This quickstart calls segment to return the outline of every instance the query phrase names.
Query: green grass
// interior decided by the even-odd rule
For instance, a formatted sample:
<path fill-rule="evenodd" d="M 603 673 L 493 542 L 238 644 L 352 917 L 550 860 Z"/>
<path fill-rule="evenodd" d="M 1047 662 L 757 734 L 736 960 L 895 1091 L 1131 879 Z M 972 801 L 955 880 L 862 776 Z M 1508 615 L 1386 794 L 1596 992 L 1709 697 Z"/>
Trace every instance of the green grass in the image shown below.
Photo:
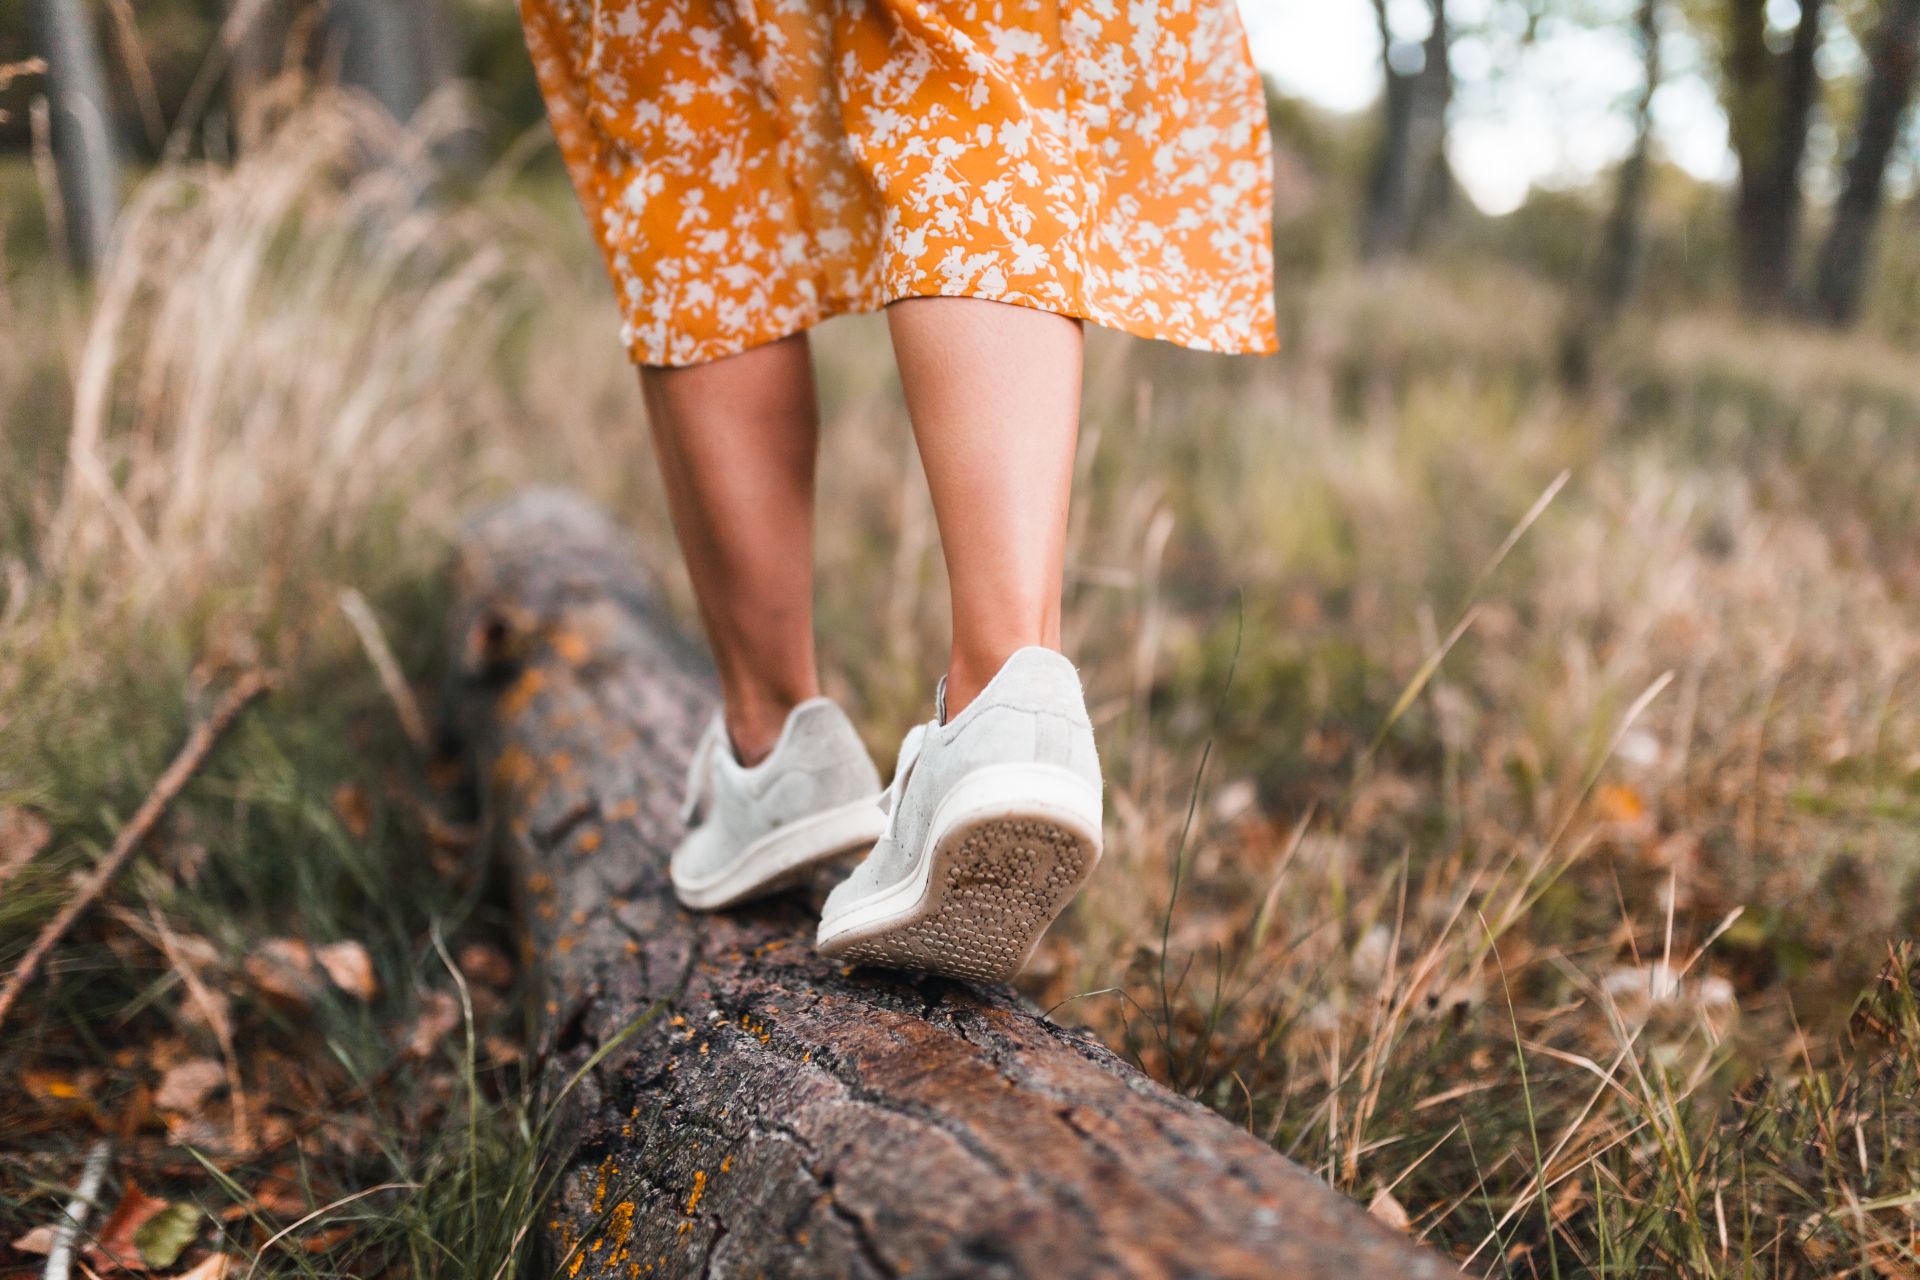
<path fill-rule="evenodd" d="M 1111 789 L 1108 860 L 1025 979 L 1029 991 L 1346 1191 L 1487 1275 L 1906 1275 L 1916 1267 L 1920 1060 L 1914 977 L 1920 762 L 1913 496 L 1920 488 L 1920 376 L 1896 346 L 1690 313 L 1632 322 L 1582 394 L 1555 379 L 1564 298 L 1515 268 L 1463 256 L 1413 267 L 1289 280 L 1287 350 L 1272 361 L 1228 361 L 1095 336 L 1071 546 L 1066 641 L 1087 675 Z M 44 814 L 55 840 L 0 896 L 0 965 L 11 966 L 227 679 L 257 665 L 280 676 L 105 903 L 64 946 L 5 1038 L 0 1240 L 48 1221 L 95 1133 L 113 1135 L 123 1177 L 210 1210 L 201 1243 L 249 1256 L 308 1211 L 340 1202 L 260 1257 L 264 1273 L 492 1276 L 511 1266 L 543 1185 L 538 1122 L 510 1047 L 525 1035 L 515 985 L 464 973 L 476 1034 L 444 1022 L 469 943 L 513 953 L 511 922 L 449 778 L 407 738 L 339 599 L 362 591 L 426 703 L 439 673 L 446 545 L 463 512 L 519 483 L 571 482 L 621 510 L 679 605 L 687 605 L 599 270 L 548 172 L 422 207 L 352 163 L 376 122 L 324 104 L 240 168 L 156 174 L 133 218 L 115 312 L 11 258 L 8 300 L 66 298 L 58 317 L 0 355 L 0 801 Z M 826 402 L 818 609 L 826 676 L 883 760 L 928 702 L 946 625 L 938 547 L 883 347 L 867 319 L 828 326 L 818 346 Z M 233 1119 L 226 1098 L 171 1132 L 149 1096 L 172 1061 L 221 1055 L 186 973 L 232 1004 L 234 1050 L 259 1130 L 302 1135 L 265 1156 L 221 1152 Z M 325 988 L 304 1008 L 270 996 L 246 965 L 267 938 L 366 946 L 381 992 L 367 1004 Z M 424 1058 L 402 1048 L 427 1013 L 448 1029 Z"/>

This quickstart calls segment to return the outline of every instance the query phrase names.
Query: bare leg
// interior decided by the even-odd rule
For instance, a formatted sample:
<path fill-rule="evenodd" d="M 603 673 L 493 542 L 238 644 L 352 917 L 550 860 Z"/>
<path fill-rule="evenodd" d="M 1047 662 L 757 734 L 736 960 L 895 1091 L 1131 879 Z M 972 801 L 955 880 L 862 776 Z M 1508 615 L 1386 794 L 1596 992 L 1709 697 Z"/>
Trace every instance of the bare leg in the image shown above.
<path fill-rule="evenodd" d="M 939 528 L 952 598 L 953 639 L 948 671 L 947 710 L 952 716 L 972 700 L 1015 650 L 1032 644 L 1058 649 L 1064 554 L 1081 385 L 1082 335 L 1079 322 L 1048 312 L 972 298 L 920 298 L 899 301 L 887 310 L 899 369 Z"/>
<path fill-rule="evenodd" d="M 642 387 L 674 525 L 690 575 L 724 695 L 726 724 L 741 762 L 752 764 L 770 752 L 790 709 L 818 692 L 812 617 L 813 491 L 819 415 L 807 339 L 800 334 L 723 360 L 683 369 L 643 368 Z"/>

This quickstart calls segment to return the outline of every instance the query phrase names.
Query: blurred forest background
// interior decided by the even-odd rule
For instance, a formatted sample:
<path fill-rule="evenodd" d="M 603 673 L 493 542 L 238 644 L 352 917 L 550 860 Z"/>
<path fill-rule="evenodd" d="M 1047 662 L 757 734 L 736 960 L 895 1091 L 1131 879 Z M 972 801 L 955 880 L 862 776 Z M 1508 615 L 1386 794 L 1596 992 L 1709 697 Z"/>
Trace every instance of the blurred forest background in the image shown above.
<path fill-rule="evenodd" d="M 1482 1275 L 1920 1276 L 1920 441 L 1920 0 L 1323 0 L 1367 9 L 1379 32 L 1380 96 L 1352 116 L 1273 93 L 1280 356 L 1236 362 L 1095 335 L 1071 553 L 1068 646 L 1086 669 L 1110 774 L 1109 862 L 1022 981 L 1033 995 Z M 536 1108 L 523 1087 L 518 945 L 506 901 L 431 730 L 449 535 L 476 505 L 532 480 L 581 486 L 625 514 L 681 607 L 686 604 L 606 286 L 551 146 L 512 7 L 497 0 L 21 0 L 0 14 L 0 967 L 11 972 L 130 819 L 189 726 L 249 672 L 275 681 L 133 862 L 0 1018 L 0 1275 L 43 1275 L 76 1183 L 98 1204 L 71 1243 L 94 1273 L 500 1276 L 513 1266 L 545 1185 Z M 944 645 L 939 556 L 884 346 L 870 318 L 834 322 L 816 345 L 827 406 L 819 608 L 830 691 L 848 700 L 881 760 L 924 706 Z M 1642 70 L 1617 107 L 1618 161 L 1489 216 L 1449 166 L 1462 110 L 1491 111 L 1533 51 L 1571 30 L 1615 40 Z M 1671 162 L 1656 128 L 1658 94 L 1685 79 L 1721 105 L 1732 181 L 1706 182 Z"/>

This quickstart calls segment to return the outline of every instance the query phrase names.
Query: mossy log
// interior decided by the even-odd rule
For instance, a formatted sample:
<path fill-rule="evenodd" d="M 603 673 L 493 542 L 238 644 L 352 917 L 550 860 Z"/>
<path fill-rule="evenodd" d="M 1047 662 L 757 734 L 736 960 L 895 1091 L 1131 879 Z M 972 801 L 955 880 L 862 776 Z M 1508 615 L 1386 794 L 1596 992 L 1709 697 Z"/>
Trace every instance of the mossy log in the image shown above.
<path fill-rule="evenodd" d="M 703 658 L 671 624 L 622 535 L 597 509 L 567 494 L 533 491 L 475 519 L 459 544 L 449 724 L 486 790 L 489 818 L 519 890 L 536 990 L 537 1066 L 550 1099 L 597 1054 L 603 1055 L 560 1102 L 554 1142 L 561 1182 L 538 1224 L 545 1265 L 569 1276 L 1339 1277 L 1439 1277 L 1457 1272 L 1215 1114 L 1162 1088 L 1099 1044 L 1040 1015 L 1013 992 L 921 976 L 838 969 L 813 953 L 811 900 L 801 891 L 731 914 L 698 917 L 676 906 L 666 876 L 683 768 L 716 695 Z"/>

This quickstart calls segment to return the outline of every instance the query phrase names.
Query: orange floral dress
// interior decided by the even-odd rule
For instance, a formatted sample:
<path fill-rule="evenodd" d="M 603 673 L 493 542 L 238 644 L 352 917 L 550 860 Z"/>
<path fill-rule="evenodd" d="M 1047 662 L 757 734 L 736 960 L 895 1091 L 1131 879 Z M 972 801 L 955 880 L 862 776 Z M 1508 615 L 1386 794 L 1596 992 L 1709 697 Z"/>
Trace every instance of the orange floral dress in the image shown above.
<path fill-rule="evenodd" d="M 679 366 L 717 359 L 806 328 L 829 316 L 917 296 L 970 296 L 1035 307 L 1202 349 L 1259 353 L 1275 348 L 1270 229 L 1271 171 L 1264 95 L 1232 0 L 521 0 L 523 22 L 555 134 L 618 293 L 625 343 L 639 364 Z"/>

